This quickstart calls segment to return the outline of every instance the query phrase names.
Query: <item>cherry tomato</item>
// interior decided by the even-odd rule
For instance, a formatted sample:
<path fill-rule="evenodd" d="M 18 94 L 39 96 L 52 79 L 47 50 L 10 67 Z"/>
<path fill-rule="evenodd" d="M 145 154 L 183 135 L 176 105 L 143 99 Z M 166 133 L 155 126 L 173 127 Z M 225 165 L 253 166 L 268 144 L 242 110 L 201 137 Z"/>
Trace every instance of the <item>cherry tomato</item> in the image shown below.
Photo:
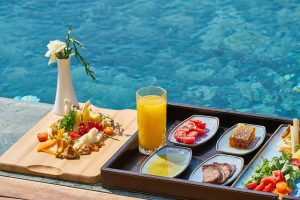
<path fill-rule="evenodd" d="M 104 128 L 103 132 L 104 130 L 104 134 L 108 135 L 112 135 L 113 133 L 113 129 L 111 127 L 108 127 Z"/>
<path fill-rule="evenodd" d="M 270 192 L 274 190 L 273 184 L 271 183 L 269 183 L 269 184 L 265 186 L 265 187 L 262 191 L 266 192 Z"/>
<path fill-rule="evenodd" d="M 95 126 L 95 122 L 90 120 L 88 122 L 88 127 L 90 128 L 94 128 Z"/>
<path fill-rule="evenodd" d="M 262 191 L 264 189 L 265 185 L 261 182 L 261 183 L 253 189 L 256 191 Z"/>
<path fill-rule="evenodd" d="M 81 135 L 75 132 L 70 132 L 69 135 L 72 139 L 76 139 L 81 137 Z"/>
<path fill-rule="evenodd" d="M 183 137 L 183 143 L 188 144 L 193 144 L 195 141 L 195 137 L 190 137 L 186 136 L 188 137 Z"/>
<path fill-rule="evenodd" d="M 104 127 L 101 123 L 99 123 L 95 122 L 95 128 L 99 129 L 98 130 L 98 131 L 102 131 Z"/>
<path fill-rule="evenodd" d="M 90 128 L 84 125 L 82 126 L 80 126 L 79 130 L 79 134 L 82 135 L 87 134 L 85 133 L 89 132 Z"/>
<path fill-rule="evenodd" d="M 292 192 L 292 191 L 288 186 L 286 189 L 286 191 L 288 194 L 289 196 Z"/>
<path fill-rule="evenodd" d="M 44 142 L 48 140 L 48 134 L 46 133 L 39 133 L 38 132 L 37 137 L 39 141 L 40 142 Z"/>
<path fill-rule="evenodd" d="M 288 186 L 287 185 L 285 182 L 278 182 L 276 185 L 276 190 L 277 188 L 278 192 L 283 193 L 285 193 Z"/>
<path fill-rule="evenodd" d="M 291 160 L 291 164 L 295 166 L 300 167 L 300 160 L 296 158 L 292 158 Z"/>
<path fill-rule="evenodd" d="M 257 187 L 258 183 L 259 182 L 256 181 L 246 184 L 246 187 L 251 190 L 252 190 Z"/>

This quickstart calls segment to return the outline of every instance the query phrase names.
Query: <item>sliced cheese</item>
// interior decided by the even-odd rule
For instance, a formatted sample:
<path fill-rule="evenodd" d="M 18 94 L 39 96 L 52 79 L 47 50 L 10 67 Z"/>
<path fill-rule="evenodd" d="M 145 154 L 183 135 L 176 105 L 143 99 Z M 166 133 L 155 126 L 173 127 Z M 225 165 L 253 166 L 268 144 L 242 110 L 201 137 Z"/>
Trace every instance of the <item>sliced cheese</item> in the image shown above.
<path fill-rule="evenodd" d="M 298 151 L 294 153 L 293 158 L 295 158 L 300 160 L 300 150 L 298 150 Z"/>
<path fill-rule="evenodd" d="M 49 140 L 41 143 L 40 144 L 38 147 L 37 151 L 40 152 L 46 149 L 50 149 L 52 147 L 57 144 L 57 140 L 55 139 L 51 139 L 53 140 Z"/>

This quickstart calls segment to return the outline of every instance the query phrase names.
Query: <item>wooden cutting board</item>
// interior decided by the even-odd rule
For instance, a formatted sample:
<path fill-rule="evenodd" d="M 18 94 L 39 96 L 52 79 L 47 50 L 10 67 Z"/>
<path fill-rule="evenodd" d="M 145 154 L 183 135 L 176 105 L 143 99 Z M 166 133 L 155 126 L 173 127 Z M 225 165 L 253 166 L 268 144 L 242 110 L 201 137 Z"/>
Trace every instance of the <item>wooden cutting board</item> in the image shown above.
<path fill-rule="evenodd" d="M 121 141 L 117 141 L 112 139 L 107 139 L 104 146 L 100 148 L 99 152 L 93 152 L 89 155 L 81 156 L 79 160 L 61 160 L 54 157 L 56 156 L 41 152 L 37 152 L 37 148 L 39 144 L 37 137 L 37 133 L 46 131 L 51 122 L 55 122 L 62 117 L 58 116 L 51 112 L 50 112 L 35 125 L 0 157 L 0 170 L 6 171 L 47 177 L 72 181 L 90 184 L 100 182 L 101 178 L 100 171 L 101 168 L 137 130 L 136 110 L 112 110 L 97 108 L 92 106 L 92 110 L 95 112 L 99 112 L 110 115 L 115 121 L 121 124 L 124 129 L 123 136 L 114 136 Z"/>

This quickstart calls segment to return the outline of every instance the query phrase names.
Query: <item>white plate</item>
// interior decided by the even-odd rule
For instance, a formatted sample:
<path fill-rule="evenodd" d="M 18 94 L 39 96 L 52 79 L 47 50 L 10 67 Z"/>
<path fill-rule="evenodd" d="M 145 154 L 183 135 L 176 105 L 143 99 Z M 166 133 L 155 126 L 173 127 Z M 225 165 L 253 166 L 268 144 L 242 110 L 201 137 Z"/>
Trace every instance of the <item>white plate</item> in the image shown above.
<path fill-rule="evenodd" d="M 256 136 L 254 140 L 250 146 L 246 149 L 240 148 L 231 147 L 229 144 L 229 140 L 230 136 L 238 124 L 235 125 L 226 131 L 219 139 L 216 145 L 216 150 L 220 152 L 238 155 L 243 155 L 248 154 L 252 152 L 258 148 L 263 142 L 266 134 L 266 130 L 264 126 L 258 125 L 249 124 L 243 123 L 243 124 L 256 127 Z"/>
<path fill-rule="evenodd" d="M 152 162 L 159 158 L 160 160 L 165 154 L 168 159 L 168 162 L 172 162 L 172 164 L 176 164 L 181 166 L 179 170 L 172 175 L 165 177 L 171 177 L 169 178 L 175 177 L 181 174 L 188 166 L 191 161 L 192 155 L 192 151 L 190 148 L 184 147 L 178 147 L 164 146 L 156 151 L 145 160 L 140 169 L 140 173 L 159 176 L 160 175 L 152 174 L 148 173 L 147 171 Z M 169 165 L 165 166 L 163 167 L 168 167 Z"/>
<path fill-rule="evenodd" d="M 226 185 L 233 181 L 241 172 L 243 168 L 244 164 L 244 162 L 243 158 L 235 156 L 228 155 L 222 154 L 217 154 L 215 155 L 201 163 L 191 174 L 189 178 L 190 181 L 199 182 L 203 182 L 203 179 L 202 166 L 207 164 L 211 164 L 214 162 L 222 163 L 226 163 L 237 166 L 236 167 L 236 170 L 232 176 L 227 179 L 228 180 L 221 185 Z"/>

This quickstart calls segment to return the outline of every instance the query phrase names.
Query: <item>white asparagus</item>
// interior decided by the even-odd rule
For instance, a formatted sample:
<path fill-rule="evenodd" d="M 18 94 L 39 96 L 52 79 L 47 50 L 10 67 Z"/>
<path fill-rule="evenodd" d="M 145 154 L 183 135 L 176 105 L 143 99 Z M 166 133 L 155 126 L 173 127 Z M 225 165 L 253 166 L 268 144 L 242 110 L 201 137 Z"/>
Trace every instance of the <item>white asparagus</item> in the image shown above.
<path fill-rule="evenodd" d="M 297 119 L 293 119 L 293 126 L 291 128 L 291 140 L 292 154 L 293 156 L 296 152 L 295 151 L 295 148 L 298 144 L 299 146 L 299 120 Z"/>
<path fill-rule="evenodd" d="M 94 128 L 92 128 L 89 132 L 78 139 L 73 146 L 74 149 L 77 150 L 81 148 L 84 144 L 88 145 L 97 142 L 97 139 L 98 129 Z"/>

